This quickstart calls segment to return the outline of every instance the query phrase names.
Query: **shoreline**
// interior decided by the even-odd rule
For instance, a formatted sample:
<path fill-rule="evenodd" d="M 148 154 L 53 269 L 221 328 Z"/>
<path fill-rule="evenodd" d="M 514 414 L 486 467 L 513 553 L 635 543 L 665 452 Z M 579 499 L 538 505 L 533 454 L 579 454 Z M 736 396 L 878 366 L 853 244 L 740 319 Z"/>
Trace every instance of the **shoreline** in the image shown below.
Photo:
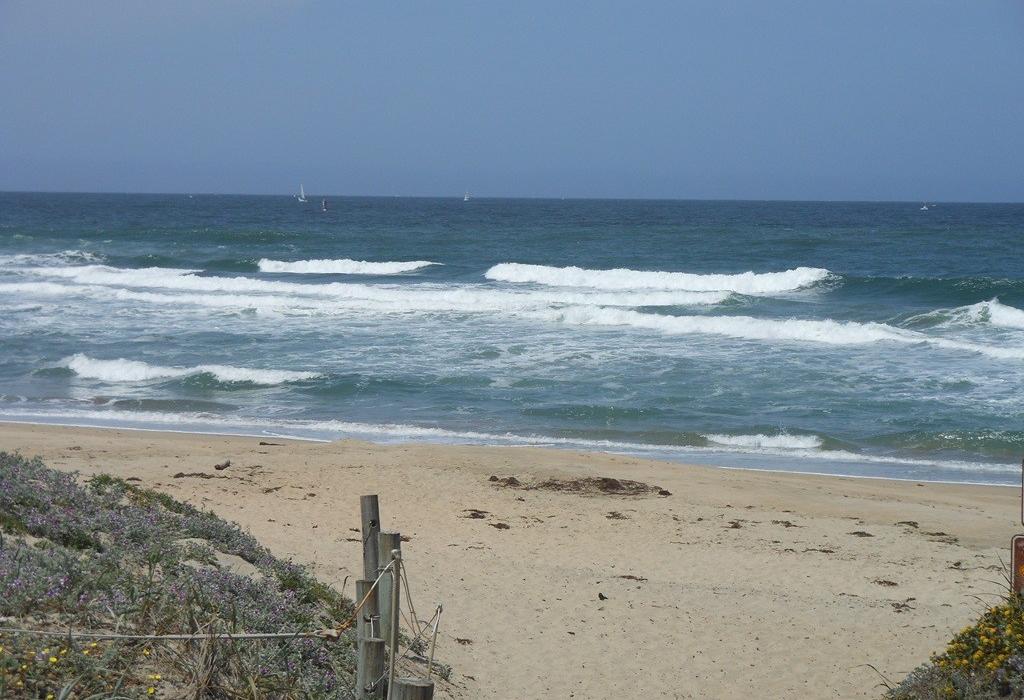
<path fill-rule="evenodd" d="M 677 465 L 683 467 L 700 467 L 744 471 L 887 481 L 1020 488 L 1024 480 L 1007 482 L 950 480 L 927 477 L 916 478 L 871 474 L 851 474 L 842 472 L 812 471 L 805 469 L 787 469 L 773 466 L 761 467 L 726 464 L 715 461 L 689 461 L 624 449 L 616 450 L 591 448 L 570 442 L 561 445 L 539 440 L 535 443 L 460 442 L 454 438 L 449 441 L 435 441 L 423 440 L 411 435 L 384 441 L 371 439 L 362 435 L 325 438 L 267 432 L 226 432 L 214 430 L 191 430 L 132 425 L 58 422 L 37 420 L 20 420 L 0 417 L 0 424 L 49 426 L 104 430 L 119 430 L 204 436 L 272 438 L 326 444 L 347 440 L 357 440 L 379 445 L 434 445 L 458 447 L 485 447 L 519 449 L 547 449 L 588 454 L 612 455 Z M 809 456 L 723 450 L 719 452 L 706 448 L 716 454 L 735 454 L 743 461 L 754 461 L 762 457 L 771 462 L 806 459 L 824 462 L 843 463 L 847 461 Z M 897 464 L 942 464 L 925 460 L 893 458 Z M 884 460 L 867 456 L 864 461 L 870 464 L 889 463 Z M 1010 472 L 992 468 L 991 473 Z M 693 448 L 681 446 L 679 452 Z M 669 446 L 652 445 L 652 449 Z M 528 438 L 514 436 L 524 441 Z M 995 467 L 1002 463 L 990 463 Z"/>
<path fill-rule="evenodd" d="M 276 554 L 310 566 L 321 579 L 352 594 L 352 580 L 361 574 L 358 496 L 379 493 L 383 525 L 410 537 L 403 549 L 416 601 L 443 601 L 446 613 L 436 656 L 454 667 L 455 697 L 621 697 L 624 693 L 656 697 L 878 697 L 878 677 L 866 663 L 896 682 L 977 615 L 975 596 L 995 594 L 1019 507 L 1015 491 L 962 485 L 698 466 L 560 449 L 412 444 L 375 444 L 353 440 L 322 443 L 263 435 L 243 436 L 0 422 L 0 449 L 41 456 L 50 467 L 129 478 L 240 523 Z M 572 481 L 591 477 L 631 479 L 669 490 L 669 496 L 554 491 L 537 486 L 550 479 Z M 489 481 L 515 475 L 521 488 Z M 227 458 L 231 468 L 212 470 Z"/>

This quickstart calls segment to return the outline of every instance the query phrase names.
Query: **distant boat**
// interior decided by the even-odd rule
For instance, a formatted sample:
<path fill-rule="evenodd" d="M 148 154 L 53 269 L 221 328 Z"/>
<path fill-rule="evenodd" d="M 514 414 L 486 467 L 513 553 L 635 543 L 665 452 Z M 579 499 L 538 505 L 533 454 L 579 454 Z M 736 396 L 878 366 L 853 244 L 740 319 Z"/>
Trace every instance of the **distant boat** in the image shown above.
<path fill-rule="evenodd" d="M 929 209 L 929 208 L 927 204 L 923 204 L 920 208 L 920 211 L 928 211 Z"/>
<path fill-rule="evenodd" d="M 321 211 L 324 212 L 328 211 L 328 208 L 326 203 L 326 199 L 322 199 L 321 204 Z"/>
<path fill-rule="evenodd" d="M 467 190 L 464 194 L 464 196 L 463 201 L 466 202 L 470 201 L 471 197 Z"/>
<path fill-rule="evenodd" d="M 304 203 L 308 201 L 305 194 L 303 185 L 300 182 L 300 192 L 297 196 L 297 201 Z"/>

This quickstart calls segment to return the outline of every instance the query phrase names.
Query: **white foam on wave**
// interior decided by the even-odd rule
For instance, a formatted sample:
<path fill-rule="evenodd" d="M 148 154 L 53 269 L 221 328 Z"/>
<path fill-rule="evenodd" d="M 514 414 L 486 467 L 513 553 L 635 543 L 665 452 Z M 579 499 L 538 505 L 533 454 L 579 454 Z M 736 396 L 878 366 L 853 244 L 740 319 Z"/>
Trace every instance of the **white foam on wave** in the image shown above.
<path fill-rule="evenodd" d="M 563 287 L 581 287 L 610 290 L 663 289 L 697 291 L 728 291 L 742 294 L 759 295 L 788 292 L 812 286 L 828 278 L 831 274 L 827 269 L 801 267 L 780 272 L 727 274 L 700 274 L 659 271 L 641 271 L 621 268 L 604 270 L 511 263 L 501 263 L 486 270 L 485 277 L 492 280 L 516 283 L 530 283 Z"/>
<path fill-rule="evenodd" d="M 100 263 L 106 258 L 101 254 L 79 250 L 65 250 L 60 252 L 50 253 L 39 253 L 4 255 L 0 255 L 0 266 L 41 265 L 57 263 Z"/>
<path fill-rule="evenodd" d="M 316 373 L 296 371 L 243 368 L 226 365 L 200 365 L 192 367 L 170 367 L 154 365 L 139 361 L 124 359 L 105 360 L 95 359 L 82 354 L 76 354 L 62 362 L 64 367 L 69 368 L 80 377 L 108 382 L 134 382 L 183 377 L 207 373 L 224 382 L 244 382 L 268 386 L 310 379 L 320 376 Z"/>
<path fill-rule="evenodd" d="M 906 323 L 911 325 L 918 324 L 943 328 L 971 325 L 986 325 L 1011 329 L 1024 330 L 1024 310 L 1003 304 L 997 298 L 951 309 L 940 309 L 916 315 L 907 319 Z"/>
<path fill-rule="evenodd" d="M 115 297 L 157 303 L 192 303 L 210 307 L 313 311 L 365 310 L 391 312 L 422 311 L 513 312 L 552 305 L 581 304 L 633 307 L 718 304 L 726 300 L 731 293 L 722 291 L 645 291 L 631 292 L 516 290 L 497 290 L 484 285 L 449 285 L 423 284 L 398 286 L 345 283 L 308 284 L 241 277 L 199 276 L 193 270 L 162 268 L 125 269 L 105 266 L 35 267 L 26 273 L 69 280 L 82 286 L 72 290 L 50 282 L 0 284 L 0 292 L 31 292 L 35 283 L 42 296 L 88 292 L 85 286 L 110 289 Z M 133 292 L 131 288 L 208 293 L 203 295 L 185 294 L 161 298 L 145 292 Z M 329 302 L 311 301 L 326 298 Z"/>
<path fill-rule="evenodd" d="M 769 435 L 762 434 L 746 435 L 706 434 L 702 436 L 709 441 L 718 445 L 751 448 L 774 448 L 804 450 L 819 449 L 823 443 L 820 437 L 809 435 L 791 435 L 787 434 Z"/>
<path fill-rule="evenodd" d="M 945 349 L 976 353 L 999 359 L 1024 359 L 1024 348 L 992 346 L 921 333 L 881 323 L 830 320 L 768 319 L 745 316 L 671 315 L 638 312 L 635 307 L 718 304 L 729 298 L 730 291 L 631 291 L 496 289 L 482 285 L 372 285 L 348 283 L 308 284 L 261 280 L 245 277 L 198 276 L 193 270 L 159 268 L 125 269 L 100 266 L 30 268 L 26 273 L 66 279 L 78 285 L 57 284 L 50 281 L 23 283 L 0 283 L 0 293 L 31 294 L 40 296 L 91 295 L 101 298 L 169 305 L 189 304 L 211 308 L 309 314 L 330 314 L 360 312 L 397 313 L 465 312 L 506 313 L 523 317 L 580 326 L 633 327 L 670 335 L 707 334 L 751 340 L 817 343 L 832 345 L 859 345 L 881 342 L 929 345 Z M 1003 325 L 1015 323 L 1020 310 L 987 301 L 986 313 L 995 315 Z"/>
<path fill-rule="evenodd" d="M 583 306 L 547 311 L 535 315 L 546 320 L 582 326 L 622 326 L 656 331 L 669 335 L 702 334 L 717 335 L 750 340 L 806 342 L 833 345 L 861 345 L 888 341 L 906 344 L 926 344 L 941 348 L 977 353 L 1000 359 L 1024 359 L 1024 348 L 1003 348 L 932 336 L 880 323 L 865 323 L 850 321 L 789 319 L 765 319 L 746 316 L 679 316 L 644 313 L 626 309 L 613 309 Z"/>
<path fill-rule="evenodd" d="M 961 312 L 974 321 L 987 322 L 994 326 L 1016 329 L 1024 329 L 1024 311 L 1001 303 L 996 298 L 954 310 Z"/>
<path fill-rule="evenodd" d="M 315 259 L 290 262 L 273 260 L 264 258 L 258 261 L 259 270 L 263 272 L 303 274 L 338 274 L 361 275 L 391 275 L 405 273 L 441 264 L 429 261 L 399 261 L 373 262 L 348 259 Z"/>

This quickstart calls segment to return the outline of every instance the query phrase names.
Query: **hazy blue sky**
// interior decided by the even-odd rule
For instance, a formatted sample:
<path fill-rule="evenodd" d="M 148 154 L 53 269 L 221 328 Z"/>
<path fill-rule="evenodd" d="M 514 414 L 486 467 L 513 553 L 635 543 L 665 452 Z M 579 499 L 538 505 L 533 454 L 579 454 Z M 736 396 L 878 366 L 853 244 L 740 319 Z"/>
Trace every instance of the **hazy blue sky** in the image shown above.
<path fill-rule="evenodd" d="M 0 1 L 0 189 L 37 190 L 286 193 L 304 183 L 309 193 L 458 195 L 627 197 L 966 200 L 1024 201 L 1024 1 L 862 0 L 655 2 L 307 2 L 220 0 L 145 2 Z"/>

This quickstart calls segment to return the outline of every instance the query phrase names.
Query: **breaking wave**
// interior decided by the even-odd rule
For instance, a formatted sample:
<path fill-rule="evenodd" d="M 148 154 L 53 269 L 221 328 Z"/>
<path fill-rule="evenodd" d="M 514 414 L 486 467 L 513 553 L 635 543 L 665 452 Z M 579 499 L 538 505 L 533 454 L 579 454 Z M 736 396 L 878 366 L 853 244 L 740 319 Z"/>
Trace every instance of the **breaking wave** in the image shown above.
<path fill-rule="evenodd" d="M 751 340 L 808 342 L 835 345 L 861 345 L 887 341 L 908 344 L 927 344 L 942 348 L 977 353 L 1000 359 L 1024 359 L 1024 348 L 1004 348 L 932 336 L 880 323 L 863 323 L 851 321 L 787 319 L 765 319 L 746 316 L 676 316 L 637 312 L 632 310 L 589 307 L 571 307 L 545 312 L 541 317 L 551 321 L 584 326 L 624 326 L 656 331 L 669 335 L 698 334 L 718 335 Z"/>
<path fill-rule="evenodd" d="M 59 263 L 71 264 L 92 263 L 102 263 L 105 259 L 103 255 L 87 251 L 75 250 L 66 250 L 58 252 L 4 255 L 0 255 L 0 266 L 12 266 L 41 265 Z"/>
<path fill-rule="evenodd" d="M 557 267 L 511 263 L 501 263 L 486 270 L 485 277 L 492 280 L 516 283 L 535 283 L 549 286 L 574 287 L 612 290 L 663 289 L 697 291 L 726 291 L 751 295 L 761 295 L 793 291 L 812 286 L 827 279 L 831 274 L 827 269 L 800 267 L 781 272 L 726 274 L 699 274 L 658 271 L 641 271 L 626 269 L 595 270 L 576 267 Z"/>
<path fill-rule="evenodd" d="M 104 360 L 91 358 L 83 354 L 76 354 L 64 361 L 63 365 L 82 378 L 95 379 L 106 382 L 135 382 L 184 377 L 205 374 L 211 375 L 218 381 L 230 383 L 247 383 L 268 386 L 311 379 L 320 376 L 316 373 L 308 372 L 243 368 L 225 365 L 203 365 L 182 368 L 153 365 L 144 362 L 124 359 Z"/>
<path fill-rule="evenodd" d="M 264 258 L 258 261 L 259 270 L 264 272 L 304 274 L 339 274 L 362 275 L 391 275 L 409 272 L 440 264 L 428 261 L 413 261 L 401 262 L 397 261 L 379 262 L 372 262 L 347 259 L 321 259 L 303 260 L 291 262 L 272 260 Z"/>
<path fill-rule="evenodd" d="M 78 283 L 78 287 L 45 282 L 0 284 L 0 293 L 35 293 L 47 296 L 93 294 L 118 299 L 170 304 L 184 303 L 217 308 L 238 308 L 274 311 L 331 312 L 350 310 L 401 312 L 461 311 L 466 312 L 517 312 L 551 305 L 584 304 L 632 307 L 718 304 L 726 300 L 731 293 L 723 291 L 666 291 L 658 290 L 630 292 L 515 290 L 498 290 L 482 285 L 440 285 L 424 284 L 397 286 L 348 283 L 307 284 L 240 277 L 200 276 L 194 270 L 165 268 L 123 269 L 104 266 L 31 268 L 27 272 L 45 277 L 56 277 Z M 131 290 L 124 287 L 192 292 L 203 292 L 171 295 Z"/>
<path fill-rule="evenodd" d="M 732 447 L 753 448 L 769 448 L 807 450 L 820 448 L 823 443 L 821 438 L 811 435 L 791 435 L 787 434 L 769 435 L 762 434 L 748 435 L 704 434 L 704 436 L 710 443 Z"/>
<path fill-rule="evenodd" d="M 944 327 L 982 324 L 1011 329 L 1024 329 L 1024 311 L 1001 303 L 997 298 L 951 309 L 940 309 L 916 315 L 907 319 L 906 324 L 913 327 Z"/>
<path fill-rule="evenodd" d="M 996 299 L 982 302 L 954 310 L 976 322 L 986 322 L 999 327 L 1017 329 L 1024 329 L 1024 310 L 1002 304 Z"/>

